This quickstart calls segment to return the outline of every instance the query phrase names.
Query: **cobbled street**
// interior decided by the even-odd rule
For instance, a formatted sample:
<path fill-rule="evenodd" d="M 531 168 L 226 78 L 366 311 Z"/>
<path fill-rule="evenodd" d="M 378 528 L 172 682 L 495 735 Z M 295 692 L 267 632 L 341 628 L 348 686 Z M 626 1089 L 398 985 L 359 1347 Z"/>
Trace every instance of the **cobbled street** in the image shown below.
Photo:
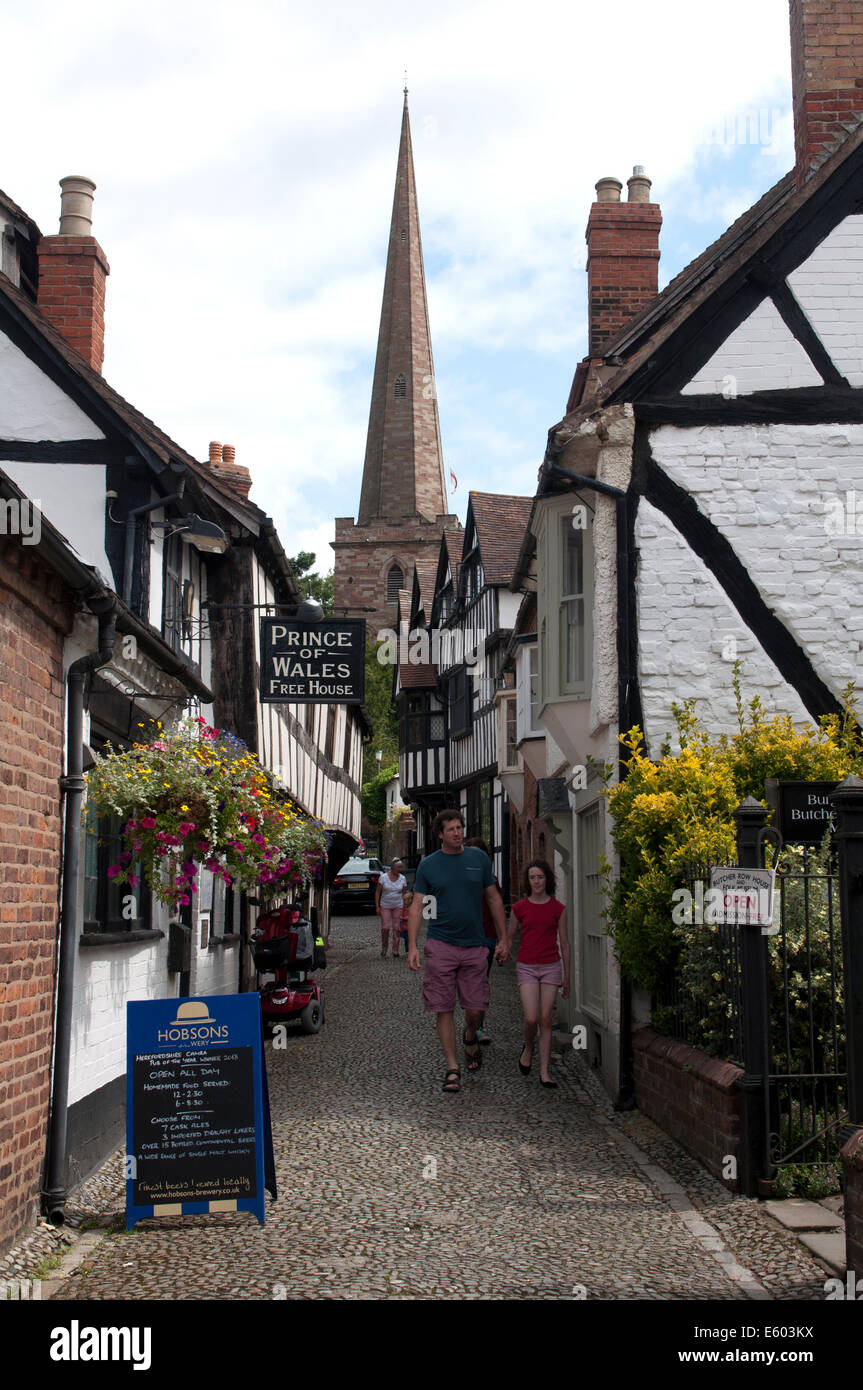
<path fill-rule="evenodd" d="M 750 1202 L 733 1197 L 638 1112 L 616 1116 L 595 1077 L 571 1048 L 553 1062 L 558 1091 L 540 1088 L 537 1060 L 528 1079 L 518 1073 L 520 1014 L 513 964 L 493 968 L 488 1045 L 479 1074 L 464 1073 L 461 1093 L 441 1092 L 444 1066 L 431 1019 L 420 1007 L 421 976 L 408 971 L 405 957 L 380 959 L 377 918 L 334 918 L 325 975 L 327 1024 L 312 1038 L 290 1029 L 285 1050 L 267 1048 L 279 1193 L 262 1228 L 249 1214 L 145 1221 L 131 1234 L 113 1229 L 54 1295 L 60 1299 L 592 1299 L 822 1299 L 825 1275 L 801 1246 Z"/>

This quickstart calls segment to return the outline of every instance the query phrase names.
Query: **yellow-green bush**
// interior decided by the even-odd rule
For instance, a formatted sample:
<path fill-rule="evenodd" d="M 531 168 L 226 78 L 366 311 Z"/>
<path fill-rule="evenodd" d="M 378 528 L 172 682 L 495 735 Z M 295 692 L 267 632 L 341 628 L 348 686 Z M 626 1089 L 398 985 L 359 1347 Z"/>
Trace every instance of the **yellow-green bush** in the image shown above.
<path fill-rule="evenodd" d="M 766 779 L 839 781 L 852 772 L 863 776 L 863 744 L 853 701 L 853 685 L 843 691 L 843 715 L 824 716 L 817 726 L 796 730 L 788 716 L 767 716 L 757 695 L 744 707 L 741 692 L 739 664 L 734 666 L 734 682 L 739 730 L 712 740 L 697 719 L 694 700 L 671 705 L 680 747 L 675 754 L 666 743 L 656 763 L 645 754 L 643 734 L 637 726 L 621 735 L 627 775 L 616 785 L 609 785 L 613 769 L 608 769 L 606 791 L 613 820 L 613 839 L 621 861 L 617 879 L 605 864 L 608 901 L 607 917 L 624 974 L 637 986 L 654 990 L 678 959 L 682 942 L 671 920 L 673 890 L 688 883 L 691 866 L 733 862 L 735 855 L 734 809 L 748 795 L 764 803 Z"/>

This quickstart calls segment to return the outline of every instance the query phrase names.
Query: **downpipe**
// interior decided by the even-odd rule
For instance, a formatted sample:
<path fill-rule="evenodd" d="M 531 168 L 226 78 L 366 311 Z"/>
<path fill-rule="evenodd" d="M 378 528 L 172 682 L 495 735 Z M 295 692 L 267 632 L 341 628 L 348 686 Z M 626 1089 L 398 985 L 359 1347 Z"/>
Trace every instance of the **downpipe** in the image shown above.
<path fill-rule="evenodd" d="M 58 972 L 55 1011 L 54 1046 L 50 1115 L 44 1178 L 41 1196 L 43 1212 L 53 1226 L 64 1224 L 67 1189 L 68 1102 L 75 959 L 80 926 L 79 915 L 79 878 L 82 831 L 81 816 L 84 786 L 83 761 L 83 726 L 85 681 L 89 672 L 106 665 L 113 655 L 116 634 L 117 596 L 107 592 L 89 599 L 88 607 L 99 619 L 98 649 L 74 661 L 67 672 L 67 747 L 65 776 L 59 780 L 64 799 L 64 839 Z"/>

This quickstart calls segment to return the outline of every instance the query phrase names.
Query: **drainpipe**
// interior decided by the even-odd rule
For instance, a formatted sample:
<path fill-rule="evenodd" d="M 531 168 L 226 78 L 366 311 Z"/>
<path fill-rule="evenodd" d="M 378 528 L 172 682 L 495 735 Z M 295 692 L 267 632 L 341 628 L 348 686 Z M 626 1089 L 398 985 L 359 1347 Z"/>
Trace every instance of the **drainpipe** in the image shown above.
<path fill-rule="evenodd" d="M 63 1225 L 67 1198 L 67 1118 L 75 957 L 79 928 L 78 893 L 81 838 L 81 811 L 84 787 L 83 764 L 83 722 L 85 681 L 88 673 L 105 665 L 113 656 L 117 610 L 117 596 L 107 592 L 89 599 L 88 606 L 99 619 L 98 649 L 72 663 L 67 674 L 67 740 L 66 775 L 59 781 L 65 800 L 64 841 L 60 936 L 54 1038 L 51 1106 L 42 1202 L 46 1216 L 53 1225 Z"/>
<path fill-rule="evenodd" d="M 183 496 L 186 477 L 182 477 L 177 492 L 168 496 L 160 498 L 155 501 L 130 510 L 126 519 L 126 530 L 122 598 L 127 607 L 132 608 L 133 571 L 137 518 L 150 512 L 161 508 L 174 501 L 179 501 Z"/>

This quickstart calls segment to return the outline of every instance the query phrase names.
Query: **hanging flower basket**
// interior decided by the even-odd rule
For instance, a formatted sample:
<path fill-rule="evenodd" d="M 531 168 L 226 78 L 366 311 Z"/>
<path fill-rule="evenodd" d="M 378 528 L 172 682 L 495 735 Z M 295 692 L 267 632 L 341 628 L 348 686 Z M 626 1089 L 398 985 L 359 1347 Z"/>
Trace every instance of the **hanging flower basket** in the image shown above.
<path fill-rule="evenodd" d="M 242 889 L 279 893 L 290 892 L 320 876 L 326 855 L 324 829 L 275 788 L 271 777 L 241 740 L 198 719 L 183 721 L 166 733 L 157 722 L 152 743 L 135 743 L 130 750 L 97 755 L 95 765 L 87 775 L 87 806 L 98 814 L 122 817 L 125 848 L 107 874 L 116 881 L 137 887 L 139 864 L 156 897 L 173 907 L 188 904 L 196 892 L 199 867 Z"/>

